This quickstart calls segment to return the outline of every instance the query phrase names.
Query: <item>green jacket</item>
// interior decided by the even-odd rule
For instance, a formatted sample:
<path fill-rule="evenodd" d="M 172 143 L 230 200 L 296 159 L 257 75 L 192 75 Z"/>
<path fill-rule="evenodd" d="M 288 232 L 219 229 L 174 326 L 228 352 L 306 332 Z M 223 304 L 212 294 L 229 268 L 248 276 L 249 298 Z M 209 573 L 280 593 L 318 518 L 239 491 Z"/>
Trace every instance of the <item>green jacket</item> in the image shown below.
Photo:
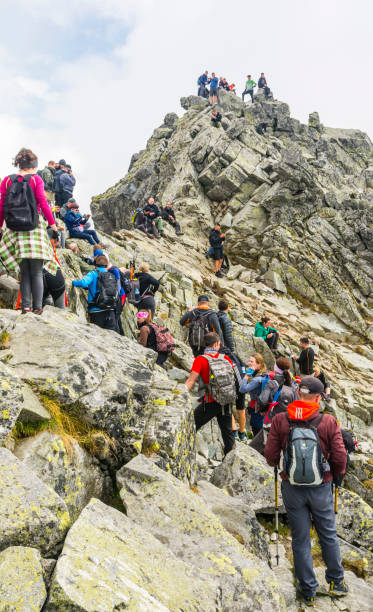
<path fill-rule="evenodd" d="M 277 332 L 277 330 L 275 329 L 270 327 L 266 328 L 259 322 L 258 322 L 255 327 L 255 331 L 254 336 L 263 338 L 264 340 L 266 339 L 268 334 L 272 332 Z"/>
<path fill-rule="evenodd" d="M 53 191 L 53 181 L 54 177 L 53 172 L 47 165 L 41 172 L 41 176 L 43 180 L 45 188 L 48 191 Z"/>
<path fill-rule="evenodd" d="M 245 89 L 253 89 L 257 85 L 255 81 L 251 79 L 250 81 L 246 81 Z"/>

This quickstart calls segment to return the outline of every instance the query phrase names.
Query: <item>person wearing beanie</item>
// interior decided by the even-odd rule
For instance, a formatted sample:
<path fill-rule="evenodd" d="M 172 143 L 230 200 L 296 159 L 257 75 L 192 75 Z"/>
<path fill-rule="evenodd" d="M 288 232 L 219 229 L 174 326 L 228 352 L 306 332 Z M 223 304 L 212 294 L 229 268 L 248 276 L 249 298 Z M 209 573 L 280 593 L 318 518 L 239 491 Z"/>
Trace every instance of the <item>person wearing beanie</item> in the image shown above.
<path fill-rule="evenodd" d="M 157 351 L 157 346 L 156 335 L 154 329 L 152 325 L 152 317 L 151 312 L 147 311 L 139 311 L 137 314 L 137 325 L 140 332 L 138 341 L 141 345 L 154 351 L 158 353 L 156 364 L 162 366 L 165 362 L 167 360 L 168 354 L 167 352 L 161 352 Z"/>

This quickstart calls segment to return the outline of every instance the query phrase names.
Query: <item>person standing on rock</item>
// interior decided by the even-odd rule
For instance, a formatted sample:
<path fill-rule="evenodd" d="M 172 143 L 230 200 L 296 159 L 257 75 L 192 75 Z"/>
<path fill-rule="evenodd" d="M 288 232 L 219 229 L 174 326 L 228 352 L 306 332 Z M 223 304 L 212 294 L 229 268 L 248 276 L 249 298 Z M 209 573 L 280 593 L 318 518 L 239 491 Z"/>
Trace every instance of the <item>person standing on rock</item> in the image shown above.
<path fill-rule="evenodd" d="M 218 81 L 219 81 L 218 77 L 216 77 L 214 71 L 211 75 L 211 78 L 207 81 L 210 85 L 209 100 L 210 105 L 217 104 L 218 102 Z"/>
<path fill-rule="evenodd" d="M 213 255 L 215 262 L 215 274 L 217 277 L 222 278 L 221 268 L 223 261 L 223 243 L 225 239 L 225 234 L 221 233 L 221 228 L 219 223 L 215 223 L 214 228 L 210 232 L 209 241 L 210 245 L 213 249 Z"/>
<path fill-rule="evenodd" d="M 266 98 L 268 98 L 270 94 L 270 89 L 267 84 L 266 77 L 265 79 L 264 73 L 261 73 L 261 75 L 259 79 L 258 80 L 258 89 L 264 89 L 264 94 Z"/>
<path fill-rule="evenodd" d="M 310 344 L 308 337 L 303 337 L 299 339 L 302 350 L 298 358 L 294 353 L 292 356 L 293 359 L 298 362 L 301 376 L 307 376 L 313 374 L 313 365 L 315 353 Z"/>
<path fill-rule="evenodd" d="M 248 407 L 248 411 L 250 414 L 250 424 L 254 438 L 263 428 L 263 417 L 260 412 L 257 402 L 259 396 L 261 392 L 262 383 L 267 374 L 266 366 L 263 357 L 260 353 L 254 353 L 249 360 L 245 375 L 240 385 L 239 391 L 242 393 L 249 393 L 250 397 L 250 402 Z M 240 431 L 245 424 L 246 423 L 240 424 Z"/>
<path fill-rule="evenodd" d="M 323 399 L 328 401 L 330 400 L 331 386 L 329 382 L 327 381 L 324 373 L 321 369 L 319 365 L 315 364 L 314 367 L 314 376 L 319 379 L 322 383 L 324 387 Z"/>
<path fill-rule="evenodd" d="M 254 88 L 256 87 L 256 83 L 255 81 L 251 79 L 251 75 L 247 75 L 247 80 L 245 85 L 245 89 L 242 93 L 242 101 L 244 101 L 245 94 L 249 94 L 253 104 L 254 100 Z"/>
<path fill-rule="evenodd" d="M 49 161 L 47 167 L 46 165 L 42 171 L 41 169 L 40 176 L 42 177 L 44 184 L 44 188 L 46 197 L 49 204 L 53 205 L 55 199 L 53 189 L 54 177 L 55 165 L 56 165 L 54 161 Z"/>
<path fill-rule="evenodd" d="M 227 405 L 222 405 L 211 395 L 212 391 L 208 387 L 210 380 L 210 360 L 217 359 L 226 360 L 231 369 L 232 377 L 231 382 L 233 395 L 235 396 L 235 387 L 233 369 L 233 364 L 227 355 L 219 355 L 221 340 L 218 334 L 214 333 L 208 333 L 205 337 L 205 346 L 203 354 L 195 358 L 191 369 L 191 373 L 185 384 L 190 392 L 199 378 L 201 382 L 201 386 L 205 388 L 205 392 L 202 400 L 194 412 L 195 425 L 197 431 L 204 425 L 209 422 L 212 418 L 217 417 L 218 423 L 224 443 L 224 455 L 231 451 L 234 445 L 234 435 L 232 429 L 232 419 L 231 410 L 227 408 Z"/>
<path fill-rule="evenodd" d="M 142 262 L 139 267 L 137 277 L 139 284 L 140 300 L 137 304 L 138 311 L 147 311 L 151 312 L 151 315 L 154 319 L 155 309 L 155 302 L 154 295 L 159 288 L 160 283 L 155 277 L 150 274 L 150 265 L 146 262 Z"/>
<path fill-rule="evenodd" d="M 311 375 L 302 379 L 299 386 L 299 399 L 288 405 L 287 412 L 276 415 L 273 420 L 264 452 L 268 464 L 273 467 L 278 466 L 282 451 L 284 455 L 284 469 L 280 475 L 282 479 L 282 495 L 291 530 L 294 567 L 298 582 L 297 589 L 299 598 L 308 605 L 313 605 L 318 585 L 313 568 L 310 538 L 311 517 L 316 529 L 321 547 L 323 559 L 326 565 L 325 577 L 329 585 L 329 593 L 333 596 L 344 596 L 349 592 L 344 580 L 344 575 L 336 529 L 333 504 L 332 485 L 340 486 L 346 469 L 347 455 L 344 445 L 340 428 L 333 416 L 326 414 L 320 415 L 319 403 L 324 389 L 321 381 Z M 312 437 L 321 448 L 324 469 L 319 469 L 318 461 L 312 460 L 313 453 L 308 463 L 307 456 L 303 454 L 303 465 L 298 470 L 296 466 L 297 457 L 295 453 L 296 435 L 290 445 L 294 451 L 289 454 L 289 443 L 292 439 L 295 427 L 301 432 L 317 430 L 317 436 Z M 309 469 L 317 471 L 322 484 L 303 484 L 302 475 L 307 474 Z"/>
<path fill-rule="evenodd" d="M 208 296 L 206 295 L 202 295 L 198 297 L 198 303 L 197 308 L 190 310 L 183 315 L 180 320 L 180 326 L 188 326 L 188 341 L 193 353 L 194 357 L 203 354 L 205 346 L 205 335 L 209 332 L 217 333 L 222 343 L 223 341 L 223 337 L 217 313 L 211 309 Z"/>
<path fill-rule="evenodd" d="M 14 165 L 20 169 L 17 174 L 6 176 L 1 183 L 0 190 L 0 231 L 5 220 L 7 226 L 3 231 L 0 246 L 0 263 L 6 269 L 14 269 L 19 266 L 21 275 L 20 288 L 22 304 L 22 313 L 34 312 L 34 314 L 42 314 L 42 304 L 44 288 L 43 283 L 43 267 L 52 274 L 57 274 L 57 266 L 47 232 L 47 222 L 56 238 L 58 237 L 56 224 L 50 207 L 45 196 L 43 180 L 36 173 L 38 162 L 37 156 L 30 150 L 23 147 L 15 157 Z"/>
<path fill-rule="evenodd" d="M 270 327 L 270 323 L 271 321 L 269 317 L 263 317 L 260 322 L 256 323 L 254 335 L 256 337 L 263 338 L 264 340 L 272 351 L 276 351 L 277 349 L 279 338 L 279 332 L 274 328 Z"/>
<path fill-rule="evenodd" d="M 158 206 L 157 206 L 153 197 L 149 197 L 148 201 L 143 210 L 144 213 L 148 218 L 152 226 L 155 226 L 161 235 L 163 234 L 163 221 Z M 155 236 L 158 237 L 156 233 L 155 232 Z"/>
<path fill-rule="evenodd" d="M 198 79 L 198 91 L 197 95 L 202 97 L 205 98 L 207 97 L 206 92 L 206 86 L 208 82 L 208 71 L 206 70 Z"/>

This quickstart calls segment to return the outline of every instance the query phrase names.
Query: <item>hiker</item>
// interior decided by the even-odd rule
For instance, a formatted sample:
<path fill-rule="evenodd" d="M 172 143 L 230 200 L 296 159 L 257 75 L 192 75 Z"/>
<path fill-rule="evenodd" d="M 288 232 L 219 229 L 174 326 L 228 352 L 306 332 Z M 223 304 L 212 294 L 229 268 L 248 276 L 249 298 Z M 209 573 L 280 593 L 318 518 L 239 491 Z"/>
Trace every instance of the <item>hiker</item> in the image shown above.
<path fill-rule="evenodd" d="M 230 88 L 226 78 L 224 78 L 223 81 L 223 87 L 226 91 L 230 91 Z"/>
<path fill-rule="evenodd" d="M 282 356 L 276 360 L 273 373 L 269 373 L 269 378 L 261 392 L 258 401 L 258 406 L 261 413 L 264 418 L 263 427 L 269 429 L 272 421 L 275 415 L 281 412 L 286 412 L 288 404 L 298 399 L 297 390 L 297 385 L 292 379 L 290 370 L 291 366 L 291 361 L 287 358 Z"/>
<path fill-rule="evenodd" d="M 210 105 L 217 104 L 218 100 L 218 77 L 216 77 L 214 71 L 211 75 L 211 78 L 207 81 L 210 85 L 209 100 Z"/>
<path fill-rule="evenodd" d="M 270 94 L 270 88 L 268 87 L 266 79 L 263 72 L 262 72 L 260 77 L 258 80 L 258 88 L 260 89 L 264 89 L 264 94 L 266 98 L 268 98 Z"/>
<path fill-rule="evenodd" d="M 55 199 L 53 189 L 54 178 L 55 166 L 56 165 L 54 161 L 49 161 L 47 165 L 44 169 L 40 171 L 40 175 L 42 178 L 44 183 L 44 187 L 46 198 L 49 204 L 54 204 Z"/>
<path fill-rule="evenodd" d="M 263 136 L 264 134 L 265 133 L 266 133 L 268 125 L 266 122 L 262 122 L 258 124 L 258 125 L 255 129 L 258 134 Z"/>
<path fill-rule="evenodd" d="M 22 314 L 33 312 L 38 315 L 42 314 L 43 286 L 43 266 L 52 274 L 56 274 L 57 266 L 47 232 L 47 222 L 57 238 L 57 227 L 50 207 L 45 196 L 43 180 L 36 173 L 38 162 L 37 156 L 29 149 L 22 148 L 16 156 L 13 165 L 19 168 L 19 173 L 4 177 L 0 187 L 0 231 L 5 219 L 6 227 L 2 232 L 2 239 L 0 245 L 0 264 L 6 269 L 14 269 L 19 266 L 21 275 L 20 288 L 22 304 Z"/>
<path fill-rule="evenodd" d="M 313 569 L 310 538 L 311 516 L 317 532 L 326 568 L 325 577 L 330 586 L 329 594 L 333 596 L 347 595 L 348 589 L 344 581 L 344 576 L 335 524 L 332 489 L 332 482 L 339 487 L 346 469 L 347 456 L 340 429 L 334 417 L 328 414 L 320 415 L 319 404 L 323 390 L 322 382 L 312 376 L 302 378 L 299 387 L 299 399 L 288 405 L 287 412 L 276 415 L 273 420 L 264 452 L 267 463 L 271 466 L 278 466 L 282 450 L 284 454 L 284 468 L 280 475 L 282 479 L 282 495 L 291 530 L 294 567 L 298 582 L 298 597 L 309 605 L 313 605 L 318 585 Z M 315 460 L 321 451 L 321 459 Z"/>
<path fill-rule="evenodd" d="M 257 337 L 263 338 L 264 340 L 272 351 L 273 352 L 277 350 L 278 343 L 279 339 L 279 331 L 273 328 L 269 325 L 271 321 L 269 317 L 262 317 L 261 321 L 256 324 L 255 329 L 254 336 Z"/>
<path fill-rule="evenodd" d="M 66 202 L 73 197 L 73 192 L 76 180 L 72 173 L 71 166 L 67 163 L 64 170 L 60 176 L 61 196 L 61 203 L 62 205 Z"/>
<path fill-rule="evenodd" d="M 162 218 L 166 221 L 173 227 L 175 228 L 175 231 L 177 235 L 183 235 L 183 232 L 181 230 L 180 225 L 176 220 L 176 216 L 172 207 L 172 205 L 170 201 L 169 200 L 166 204 L 165 208 L 162 209 Z"/>
<path fill-rule="evenodd" d="M 206 86 L 208 82 L 208 71 L 206 70 L 198 79 L 197 83 L 198 85 L 198 91 L 197 95 L 205 98 L 207 95 Z"/>
<path fill-rule="evenodd" d="M 218 312 L 217 314 L 221 329 L 222 333 L 224 346 L 228 347 L 231 351 L 235 352 L 235 347 L 233 338 L 232 325 L 231 319 L 228 315 L 229 308 L 229 304 L 225 299 L 221 299 L 218 304 Z"/>
<path fill-rule="evenodd" d="M 219 113 L 217 109 L 214 109 L 211 116 L 211 121 L 213 125 L 213 126 L 218 128 L 221 126 L 221 122 L 222 116 L 220 112 Z"/>
<path fill-rule="evenodd" d="M 144 262 L 139 265 L 137 277 L 139 284 L 139 300 L 136 304 L 138 311 L 150 311 L 153 319 L 155 312 L 155 302 L 154 295 L 159 288 L 160 283 L 156 278 L 149 274 L 150 268 L 148 262 Z"/>
<path fill-rule="evenodd" d="M 298 358 L 296 354 L 292 354 L 292 358 L 298 363 L 301 376 L 307 376 L 313 374 L 313 365 L 315 353 L 310 344 L 308 337 L 303 337 L 299 339 L 302 350 Z"/>
<path fill-rule="evenodd" d="M 207 333 L 204 338 L 204 352 L 195 358 L 193 362 L 190 375 L 185 384 L 190 392 L 199 378 L 205 390 L 203 398 L 194 411 L 195 426 L 197 431 L 213 418 L 217 417 L 218 424 L 222 435 L 225 455 L 232 450 L 234 443 L 234 438 L 232 427 L 231 405 L 235 398 L 235 389 L 233 369 L 232 363 L 228 356 L 219 354 L 221 339 L 217 333 Z"/>
<path fill-rule="evenodd" d="M 235 83 L 233 83 L 229 85 L 229 91 L 230 91 L 235 94 L 236 94 Z"/>
<path fill-rule="evenodd" d="M 148 218 L 153 227 L 155 226 L 158 231 L 161 235 L 164 233 L 163 228 L 163 222 L 158 206 L 157 206 L 153 197 L 149 197 L 148 201 L 143 210 L 144 213 Z"/>
<path fill-rule="evenodd" d="M 323 385 L 324 389 L 323 395 L 323 399 L 327 401 L 330 400 L 331 387 L 330 383 L 326 380 L 324 372 L 321 369 L 319 365 L 315 364 L 314 367 L 314 371 L 313 375 L 321 381 Z"/>
<path fill-rule="evenodd" d="M 152 315 L 147 311 L 139 311 L 137 314 L 137 324 L 140 331 L 138 342 L 144 347 L 149 348 L 158 353 L 156 361 L 156 364 L 164 368 L 164 364 L 169 354 L 174 348 L 173 340 L 168 331 L 168 330 L 160 326 L 156 325 L 152 322 Z M 168 349 L 166 350 L 160 350 L 160 346 Z"/>
<path fill-rule="evenodd" d="M 65 281 L 62 271 L 59 265 L 57 271 L 54 275 L 50 273 L 43 267 L 43 284 L 44 288 L 43 295 L 43 307 L 48 304 L 53 303 L 54 307 L 61 309 L 66 309 L 66 304 Z"/>
<path fill-rule="evenodd" d="M 85 225 L 91 215 L 86 213 L 83 217 L 79 212 L 79 204 L 70 200 L 68 206 L 69 210 L 64 217 L 64 221 L 69 233 L 70 238 L 77 238 L 86 240 L 92 245 L 99 244 L 100 240 L 97 235 L 96 231 L 92 229 L 85 229 Z"/>
<path fill-rule="evenodd" d="M 108 260 L 105 255 L 99 255 L 95 260 L 95 270 L 91 271 L 80 280 L 73 280 L 72 285 L 76 287 L 80 287 L 88 290 L 88 313 L 90 322 L 102 328 L 114 331 L 118 333 L 115 311 L 118 297 L 118 289 L 117 280 L 114 275 L 107 270 Z"/>
<path fill-rule="evenodd" d="M 204 348 L 204 336 L 209 332 L 217 333 L 222 343 L 223 342 L 223 338 L 217 313 L 211 309 L 208 296 L 206 295 L 201 295 L 198 297 L 197 308 L 194 309 L 187 312 L 180 318 L 180 326 L 188 326 L 188 341 L 193 353 L 194 357 L 203 354 Z"/>
<path fill-rule="evenodd" d="M 257 400 L 261 392 L 262 383 L 266 375 L 266 366 L 263 357 L 260 353 L 254 353 L 249 359 L 247 368 L 239 389 L 240 393 L 249 393 L 250 397 L 250 402 L 248 406 L 248 411 L 250 414 L 250 424 L 254 438 L 261 430 L 263 425 L 263 418 L 257 405 Z M 251 379 L 249 382 L 249 376 Z"/>
<path fill-rule="evenodd" d="M 235 440 L 238 439 L 243 442 L 246 438 L 246 421 L 245 398 L 245 393 L 240 393 L 240 386 L 244 376 L 245 370 L 244 364 L 237 354 L 225 345 L 221 345 L 219 351 L 222 355 L 227 355 L 232 362 L 235 380 L 236 395 L 235 404 L 238 420 L 238 426 L 236 422 L 235 416 L 232 411 L 232 429 Z"/>
<path fill-rule="evenodd" d="M 215 275 L 220 278 L 224 276 L 221 272 L 221 268 L 223 261 L 223 243 L 225 239 L 225 234 L 221 233 L 221 228 L 219 223 L 215 223 L 214 228 L 210 232 L 209 240 L 211 248 L 213 246 L 213 255 L 215 262 Z"/>
<path fill-rule="evenodd" d="M 242 101 L 244 101 L 245 94 L 249 94 L 253 104 L 254 102 L 254 89 L 256 85 L 255 81 L 251 79 L 251 75 L 248 75 L 247 78 L 244 91 L 242 93 Z"/>
<path fill-rule="evenodd" d="M 160 239 L 159 233 L 154 221 L 152 222 L 149 216 L 145 214 L 143 210 L 141 209 L 136 212 L 134 220 L 134 227 L 139 230 L 146 234 L 151 239 L 155 238 Z"/>
<path fill-rule="evenodd" d="M 60 179 L 62 175 L 66 170 L 66 162 L 64 159 L 60 159 L 58 163 L 55 166 L 53 182 L 53 191 L 55 195 L 55 204 L 61 207 L 63 203 L 62 200 L 62 187 L 60 183 Z"/>

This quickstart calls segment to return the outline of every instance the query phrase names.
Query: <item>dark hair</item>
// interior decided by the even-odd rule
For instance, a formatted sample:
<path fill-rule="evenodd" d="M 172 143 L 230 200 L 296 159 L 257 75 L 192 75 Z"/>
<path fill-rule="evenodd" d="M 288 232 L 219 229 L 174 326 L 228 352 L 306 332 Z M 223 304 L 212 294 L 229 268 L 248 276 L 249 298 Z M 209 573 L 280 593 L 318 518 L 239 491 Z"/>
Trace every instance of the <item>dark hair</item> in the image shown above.
<path fill-rule="evenodd" d="M 300 340 L 301 343 L 307 344 L 311 343 L 309 341 L 309 338 L 307 337 L 301 337 Z"/>
<path fill-rule="evenodd" d="M 265 323 L 269 322 L 270 320 L 270 318 L 265 316 L 266 317 L 262 317 L 261 321 L 260 321 L 262 325 Z"/>
<path fill-rule="evenodd" d="M 95 259 L 95 266 L 99 267 L 108 265 L 108 260 L 106 256 L 104 255 L 98 255 Z"/>
<path fill-rule="evenodd" d="M 218 304 L 218 310 L 220 311 L 224 311 L 228 309 L 229 305 L 229 304 L 225 299 L 221 299 Z"/>
<path fill-rule="evenodd" d="M 16 156 L 14 160 L 13 165 L 21 170 L 31 168 L 36 168 L 38 165 L 38 158 L 30 149 L 22 148 Z"/>
<path fill-rule="evenodd" d="M 213 332 L 208 332 L 204 337 L 204 343 L 206 348 L 212 347 L 215 343 L 220 342 L 221 342 L 221 338 L 220 337 L 217 333 Z"/>
<path fill-rule="evenodd" d="M 284 385 L 291 387 L 291 375 L 289 371 L 291 366 L 291 363 L 289 359 L 285 357 L 279 357 L 276 361 L 276 363 L 277 367 L 283 371 L 283 374 L 285 381 Z"/>

